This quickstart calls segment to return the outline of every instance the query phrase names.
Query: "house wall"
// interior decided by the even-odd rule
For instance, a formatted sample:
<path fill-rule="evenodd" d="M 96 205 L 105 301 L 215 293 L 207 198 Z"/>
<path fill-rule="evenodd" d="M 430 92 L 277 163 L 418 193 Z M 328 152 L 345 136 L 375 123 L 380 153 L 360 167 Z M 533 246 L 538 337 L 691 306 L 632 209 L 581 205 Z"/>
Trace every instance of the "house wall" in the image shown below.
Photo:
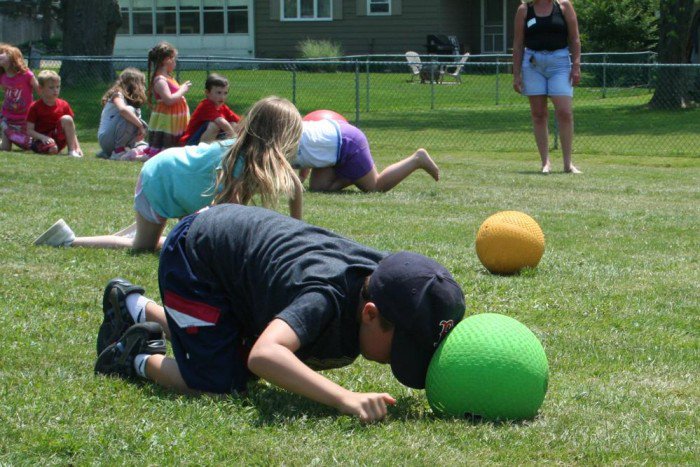
<path fill-rule="evenodd" d="M 31 19 L 23 17 L 13 17 L 0 15 L 0 42 L 10 43 L 16 45 L 31 41 L 37 41 L 41 40 L 41 22 Z"/>
<path fill-rule="evenodd" d="M 280 0 L 256 1 L 256 56 L 261 57 L 298 57 L 296 46 L 302 39 L 329 39 L 342 44 L 344 54 L 348 55 L 373 53 L 378 54 L 401 54 L 411 49 L 422 54 L 426 52 L 426 35 L 431 34 L 454 34 L 464 38 L 466 25 L 459 21 L 449 23 L 443 19 L 446 11 L 461 11 L 466 9 L 455 7 L 461 3 L 473 3 L 474 1 L 455 0 L 430 2 L 422 0 L 407 0 L 395 1 L 394 5 L 398 4 L 401 13 L 390 16 L 358 16 L 358 3 L 366 0 L 334 0 L 334 21 L 287 22 L 279 21 L 279 14 L 272 10 Z M 336 6 L 342 6 L 339 13 Z"/>

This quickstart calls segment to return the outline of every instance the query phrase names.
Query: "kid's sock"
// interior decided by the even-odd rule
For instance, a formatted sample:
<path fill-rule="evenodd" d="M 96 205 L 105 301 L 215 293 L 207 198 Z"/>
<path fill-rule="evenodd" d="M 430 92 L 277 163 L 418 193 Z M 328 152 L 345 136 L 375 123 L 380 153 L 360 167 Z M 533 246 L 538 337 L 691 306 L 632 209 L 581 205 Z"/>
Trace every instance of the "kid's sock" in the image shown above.
<path fill-rule="evenodd" d="M 134 368 L 138 376 L 142 378 L 147 379 L 146 370 L 146 364 L 147 360 L 152 356 L 148 354 L 138 354 L 134 359 Z"/>
<path fill-rule="evenodd" d="M 127 309 L 133 319 L 135 323 L 141 323 L 146 321 L 146 311 L 145 309 L 147 304 L 153 301 L 140 294 L 136 293 L 128 294 L 125 300 Z"/>

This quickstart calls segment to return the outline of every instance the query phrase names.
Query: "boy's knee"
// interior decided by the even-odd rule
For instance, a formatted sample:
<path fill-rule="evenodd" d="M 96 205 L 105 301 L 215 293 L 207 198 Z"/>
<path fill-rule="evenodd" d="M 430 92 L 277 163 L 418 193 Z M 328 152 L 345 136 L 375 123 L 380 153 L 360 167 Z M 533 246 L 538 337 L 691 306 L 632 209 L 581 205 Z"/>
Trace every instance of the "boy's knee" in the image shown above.
<path fill-rule="evenodd" d="M 66 128 L 67 127 L 72 127 L 74 126 L 74 122 L 73 118 L 69 115 L 65 115 L 60 118 L 60 122 L 62 126 L 62 127 Z"/>

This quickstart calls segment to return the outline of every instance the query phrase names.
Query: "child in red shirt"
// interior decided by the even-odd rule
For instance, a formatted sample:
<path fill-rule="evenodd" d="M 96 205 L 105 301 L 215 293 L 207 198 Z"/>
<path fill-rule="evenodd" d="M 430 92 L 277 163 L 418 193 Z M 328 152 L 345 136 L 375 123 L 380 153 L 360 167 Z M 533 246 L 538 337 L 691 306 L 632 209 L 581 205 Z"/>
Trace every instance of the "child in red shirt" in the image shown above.
<path fill-rule="evenodd" d="M 31 147 L 34 152 L 44 154 L 58 154 L 64 147 L 68 146 L 68 155 L 74 157 L 82 157 L 82 151 L 79 144 L 73 118 L 74 114 L 69 104 L 58 97 L 60 90 L 61 79 L 58 74 L 50 70 L 44 70 L 38 74 L 38 80 L 40 87 L 40 98 L 31 105 L 27 118 L 27 132 L 34 140 Z"/>
<path fill-rule="evenodd" d="M 229 88 L 228 80 L 219 74 L 211 73 L 207 78 L 205 85 L 206 98 L 200 102 L 191 117 L 184 133 L 180 139 L 180 145 L 196 145 L 201 142 L 210 143 L 218 139 L 227 139 L 235 136 L 234 128 L 241 118 L 229 108 L 225 103 Z"/>

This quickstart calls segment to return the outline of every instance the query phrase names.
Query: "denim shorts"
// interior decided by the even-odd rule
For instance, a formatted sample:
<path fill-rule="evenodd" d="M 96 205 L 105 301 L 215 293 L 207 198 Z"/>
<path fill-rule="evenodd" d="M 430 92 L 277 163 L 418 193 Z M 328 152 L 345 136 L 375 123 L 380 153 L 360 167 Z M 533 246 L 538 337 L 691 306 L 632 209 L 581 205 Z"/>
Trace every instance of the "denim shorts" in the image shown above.
<path fill-rule="evenodd" d="M 570 80 L 571 61 L 568 47 L 553 51 L 535 51 L 526 48 L 524 53 L 522 67 L 522 81 L 523 89 L 522 94 L 528 96 L 536 96 L 540 95 L 551 96 L 566 96 L 573 97 L 573 87 Z"/>

